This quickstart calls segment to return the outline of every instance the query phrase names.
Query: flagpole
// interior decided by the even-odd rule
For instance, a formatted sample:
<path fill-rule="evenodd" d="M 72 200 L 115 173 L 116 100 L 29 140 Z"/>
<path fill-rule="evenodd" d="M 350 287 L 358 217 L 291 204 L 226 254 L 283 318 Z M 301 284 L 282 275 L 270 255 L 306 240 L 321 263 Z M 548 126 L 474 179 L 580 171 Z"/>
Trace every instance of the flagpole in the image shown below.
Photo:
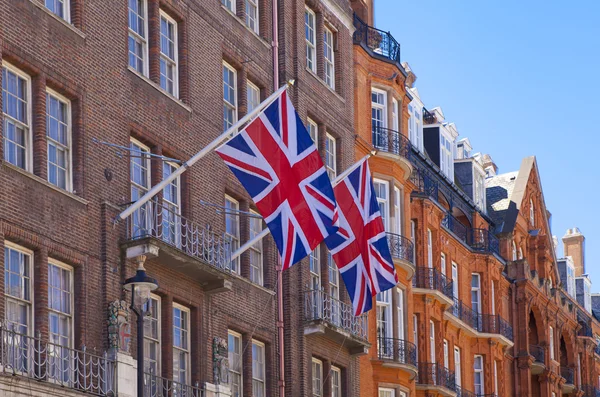
<path fill-rule="evenodd" d="M 125 219 L 138 209 L 166 186 L 200 159 L 209 153 L 218 146 L 234 137 L 238 132 L 239 128 L 247 122 L 252 120 L 257 117 L 259 113 L 272 103 L 290 86 L 294 84 L 294 80 L 290 80 L 267 98 L 252 111 L 244 116 L 237 122 L 187 161 L 185 162 L 167 177 L 153 187 L 144 195 L 117 216 L 116 221 Z"/>
<path fill-rule="evenodd" d="M 256 236 L 249 240 L 234 252 L 231 255 L 231 259 L 232 261 L 236 259 L 255 244 L 268 235 L 271 231 L 267 228 L 265 228 Z M 368 159 L 373 156 L 378 152 L 374 150 L 357 162 L 350 167 L 332 181 L 332 186 L 336 186 L 338 184 L 348 175 L 361 165 L 363 161 L 369 160 Z"/>

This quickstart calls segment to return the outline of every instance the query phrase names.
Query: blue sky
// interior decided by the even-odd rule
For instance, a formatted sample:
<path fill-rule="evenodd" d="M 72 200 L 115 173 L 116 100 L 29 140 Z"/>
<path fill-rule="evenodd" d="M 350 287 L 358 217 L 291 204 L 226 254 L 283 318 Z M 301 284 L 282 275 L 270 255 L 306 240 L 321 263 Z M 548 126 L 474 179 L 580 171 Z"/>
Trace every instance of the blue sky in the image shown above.
<path fill-rule="evenodd" d="M 523 1 L 427 1 L 375 0 L 375 27 L 390 32 L 401 45 L 402 60 L 408 62 L 417 76 L 416 86 L 427 108 L 441 106 L 447 119 L 455 122 L 461 137 L 469 137 L 475 152 L 490 153 L 502 173 L 519 170 L 522 158 L 532 155 L 537 157 L 547 206 L 552 214 L 552 233 L 561 239 L 568 228 L 578 226 L 586 238 L 586 270 L 592 278 L 594 292 L 600 292 L 600 230 L 597 226 L 600 218 L 596 201 L 598 197 L 600 151 L 595 118 L 600 107 L 600 24 L 597 17 L 600 13 L 600 4 L 592 1 L 554 2 L 533 0 Z M 562 256 L 562 241 L 558 252 Z"/>

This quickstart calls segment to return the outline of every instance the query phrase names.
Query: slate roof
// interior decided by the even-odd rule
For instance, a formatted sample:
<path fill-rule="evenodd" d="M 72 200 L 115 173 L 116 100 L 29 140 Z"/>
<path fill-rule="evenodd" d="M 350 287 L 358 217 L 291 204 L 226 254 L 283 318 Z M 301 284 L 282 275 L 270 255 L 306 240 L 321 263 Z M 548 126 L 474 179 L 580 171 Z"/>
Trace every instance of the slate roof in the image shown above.
<path fill-rule="evenodd" d="M 518 173 L 518 171 L 502 174 L 487 178 L 485 182 L 486 190 L 487 213 L 494 222 L 498 231 L 503 230 L 503 223 L 511 202 L 510 198 L 513 191 Z"/>

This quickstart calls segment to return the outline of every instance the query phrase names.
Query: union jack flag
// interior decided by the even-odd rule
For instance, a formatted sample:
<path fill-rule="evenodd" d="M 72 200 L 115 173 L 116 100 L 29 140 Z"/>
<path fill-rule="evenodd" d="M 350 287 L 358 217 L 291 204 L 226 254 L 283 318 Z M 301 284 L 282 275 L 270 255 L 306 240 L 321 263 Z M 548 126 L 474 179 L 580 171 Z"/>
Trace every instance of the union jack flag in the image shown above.
<path fill-rule="evenodd" d="M 266 223 L 274 239 L 282 261 L 282 268 L 285 270 L 305 257 L 330 234 L 337 232 L 337 207 L 331 183 L 317 149 L 289 99 L 286 90 L 282 95 L 235 137 L 219 148 L 217 152 L 249 193 Z"/>
<path fill-rule="evenodd" d="M 354 311 L 356 316 L 368 311 L 372 308 L 372 297 L 380 292 L 393 288 L 398 282 L 383 223 L 376 197 L 367 160 L 364 161 L 333 189 L 339 206 L 339 231 L 327 237 L 325 241 L 341 274 L 352 301 Z"/>

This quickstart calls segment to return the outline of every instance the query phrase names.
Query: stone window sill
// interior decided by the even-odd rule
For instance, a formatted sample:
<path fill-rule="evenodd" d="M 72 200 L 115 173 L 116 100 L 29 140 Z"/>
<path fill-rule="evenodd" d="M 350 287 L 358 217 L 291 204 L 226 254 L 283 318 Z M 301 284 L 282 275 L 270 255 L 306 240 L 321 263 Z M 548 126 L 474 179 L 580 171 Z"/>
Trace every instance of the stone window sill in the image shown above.
<path fill-rule="evenodd" d="M 345 99 L 341 96 L 333 89 L 328 85 L 313 71 L 310 68 L 306 67 L 306 71 L 312 76 L 321 84 L 325 87 L 342 102 L 345 103 Z"/>
<path fill-rule="evenodd" d="M 31 3 L 43 11 L 48 15 L 66 27 L 79 36 L 84 40 L 87 36 L 79 29 L 74 26 L 70 23 L 63 19 L 59 17 L 53 13 L 37 0 L 30 0 Z"/>
<path fill-rule="evenodd" d="M 180 106 L 187 111 L 191 113 L 192 109 L 187 105 L 180 100 L 166 92 L 157 84 L 153 81 L 137 72 L 137 71 L 130 66 L 128 66 L 128 70 L 133 74 L 150 85 L 166 97 L 172 101 Z"/>
<path fill-rule="evenodd" d="M 221 5 L 222 9 L 223 9 L 231 16 L 248 31 L 253 34 L 253 36 L 259 40 L 266 48 L 270 48 L 271 47 L 267 41 L 253 30 L 248 27 L 236 14 L 222 4 Z"/>

